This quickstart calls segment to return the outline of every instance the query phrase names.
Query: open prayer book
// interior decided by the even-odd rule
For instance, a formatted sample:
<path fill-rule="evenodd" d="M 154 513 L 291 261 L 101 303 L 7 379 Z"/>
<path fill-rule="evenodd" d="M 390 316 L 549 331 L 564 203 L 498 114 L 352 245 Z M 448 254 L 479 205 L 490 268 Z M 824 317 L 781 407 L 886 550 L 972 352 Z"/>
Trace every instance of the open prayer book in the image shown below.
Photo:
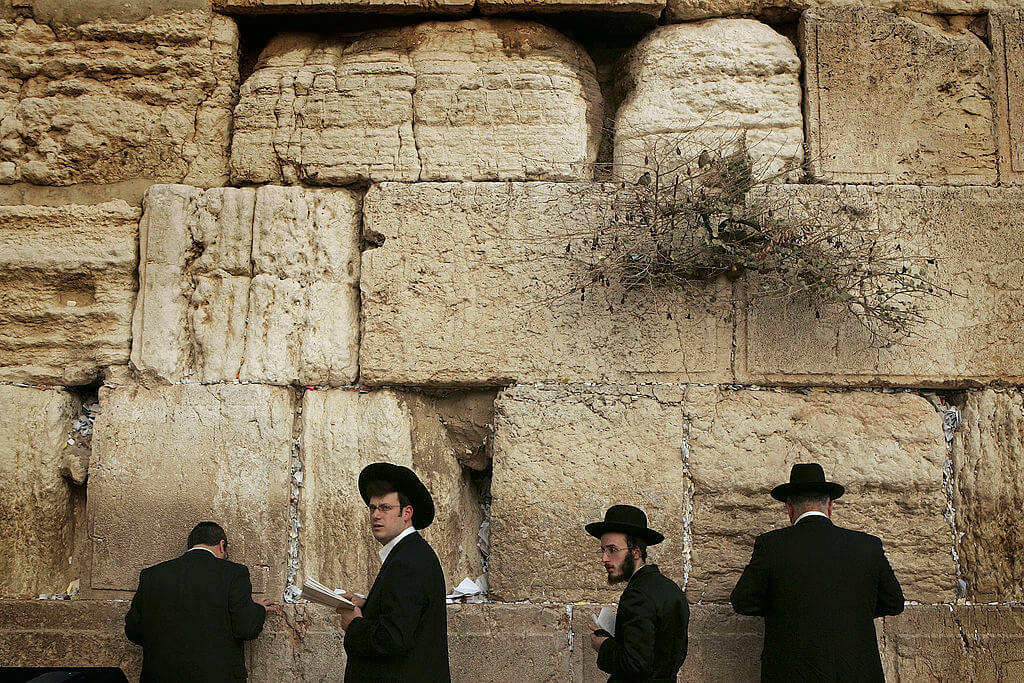
<path fill-rule="evenodd" d="M 356 605 L 339 594 L 345 592 L 341 589 L 331 590 L 310 577 L 304 579 L 302 590 L 300 594 L 301 598 L 333 608 L 349 609 L 353 609 Z"/>
<path fill-rule="evenodd" d="M 613 637 L 615 632 L 615 621 L 616 615 L 615 611 L 607 607 L 602 607 L 599 615 L 592 615 L 593 622 L 598 625 L 600 629 L 604 630 Z"/>

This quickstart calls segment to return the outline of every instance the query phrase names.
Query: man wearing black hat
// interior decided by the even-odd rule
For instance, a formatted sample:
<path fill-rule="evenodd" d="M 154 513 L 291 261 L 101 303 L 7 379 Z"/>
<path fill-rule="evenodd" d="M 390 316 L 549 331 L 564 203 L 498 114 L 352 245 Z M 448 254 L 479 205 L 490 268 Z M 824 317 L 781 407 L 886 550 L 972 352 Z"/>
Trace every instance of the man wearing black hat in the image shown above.
<path fill-rule="evenodd" d="M 687 632 L 689 609 L 684 592 L 671 580 L 660 573 L 657 564 L 647 564 L 647 547 L 665 540 L 662 534 L 648 527 L 645 512 L 633 506 L 616 504 L 607 510 L 604 521 L 586 525 L 586 531 L 601 541 L 600 553 L 609 584 L 628 582 L 619 602 L 613 636 L 591 625 L 591 645 L 598 654 L 597 665 L 603 671 L 610 674 L 609 682 L 622 681 L 674 682 L 687 653 Z"/>
<path fill-rule="evenodd" d="M 770 496 L 786 504 L 792 526 L 763 534 L 756 539 L 752 557 L 732 593 L 731 601 L 736 613 L 765 617 L 765 635 L 761 669 L 761 681 L 884 681 L 873 621 L 875 617 L 900 614 L 904 608 L 904 595 L 883 550 L 880 538 L 834 525 L 830 519 L 834 500 L 845 493 L 842 485 L 826 481 L 822 467 L 816 463 L 793 465 L 790 482 L 773 488 Z"/>
<path fill-rule="evenodd" d="M 382 566 L 365 600 L 351 594 L 344 595 L 358 606 L 352 610 L 340 610 L 347 658 L 345 682 L 449 682 L 445 585 L 442 569 L 434 551 L 416 530 L 429 526 L 434 519 L 434 505 L 429 491 L 410 469 L 388 463 L 373 463 L 362 470 L 358 482 L 360 494 L 368 507 L 372 535 L 383 547 L 379 552 Z"/>

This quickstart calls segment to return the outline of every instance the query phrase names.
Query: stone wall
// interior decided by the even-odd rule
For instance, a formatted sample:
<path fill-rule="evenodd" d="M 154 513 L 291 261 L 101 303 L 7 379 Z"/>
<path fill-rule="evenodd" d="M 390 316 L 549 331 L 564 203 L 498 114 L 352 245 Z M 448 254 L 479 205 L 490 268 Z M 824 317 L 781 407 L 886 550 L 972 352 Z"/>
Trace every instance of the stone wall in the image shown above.
<path fill-rule="evenodd" d="M 178 555 L 193 524 L 215 518 L 227 527 L 233 558 L 250 566 L 255 592 L 289 602 L 305 575 L 351 590 L 368 590 L 378 565 L 355 480 L 365 463 L 384 460 L 414 467 L 434 494 L 438 519 L 424 534 L 438 552 L 450 589 L 464 578 L 487 577 L 486 603 L 449 606 L 449 643 L 454 681 L 598 681 L 585 623 L 615 600 L 582 526 L 614 503 L 638 504 L 667 538 L 650 557 L 687 590 L 691 602 L 690 651 L 680 681 L 757 681 L 762 622 L 734 615 L 726 601 L 758 535 L 788 521 L 768 492 L 795 462 L 816 460 L 849 491 L 835 506 L 836 522 L 881 536 L 910 604 L 904 614 L 875 622 L 888 679 L 1002 681 L 1024 678 L 1022 459 L 1024 455 L 1024 10 L 1019 0 L 879 2 L 696 0 L 157 0 L 144 2 L 0 1 L 0 391 L 8 416 L 0 424 L 0 532 L 10 541 L 0 563 L 0 661 L 15 666 L 117 666 L 137 677 L 141 652 L 121 635 L 123 616 L 142 567 Z M 622 196 L 660 172 L 658 154 L 694 156 L 741 141 L 750 149 L 761 197 L 789 212 L 818 210 L 894 237 L 906 254 L 924 257 L 947 296 L 936 299 L 916 337 L 882 349 L 850 313 L 804 298 L 760 300 L 745 275 L 709 282 L 707 303 L 677 291 L 629 290 L 591 275 L 613 247 L 593 230 L 623 210 Z M 340 680 L 345 664 L 338 618 L 317 605 L 289 603 L 246 650 L 253 680 Z M 75 579 L 82 590 L 75 601 L 39 599 L 62 594 Z"/>

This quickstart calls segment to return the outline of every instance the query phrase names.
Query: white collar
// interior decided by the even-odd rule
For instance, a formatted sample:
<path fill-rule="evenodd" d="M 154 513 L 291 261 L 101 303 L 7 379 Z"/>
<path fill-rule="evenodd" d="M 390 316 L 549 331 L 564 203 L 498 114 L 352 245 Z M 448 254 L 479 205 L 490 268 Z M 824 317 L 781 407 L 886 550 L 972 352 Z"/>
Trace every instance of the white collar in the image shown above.
<path fill-rule="evenodd" d="M 208 548 L 196 546 L 188 549 L 188 551 L 199 550 L 203 550 L 208 552 L 212 555 L 216 556 L 213 552 L 213 551 Z"/>
<path fill-rule="evenodd" d="M 393 549 L 402 539 L 416 531 L 414 527 L 410 525 L 398 535 L 385 545 L 378 553 L 382 564 L 385 562 L 388 556 Z"/>
<path fill-rule="evenodd" d="M 822 512 L 815 510 L 811 510 L 804 513 L 797 518 L 793 523 L 794 525 L 798 523 L 803 519 L 810 516 L 822 516 L 828 518 L 828 515 Z"/>

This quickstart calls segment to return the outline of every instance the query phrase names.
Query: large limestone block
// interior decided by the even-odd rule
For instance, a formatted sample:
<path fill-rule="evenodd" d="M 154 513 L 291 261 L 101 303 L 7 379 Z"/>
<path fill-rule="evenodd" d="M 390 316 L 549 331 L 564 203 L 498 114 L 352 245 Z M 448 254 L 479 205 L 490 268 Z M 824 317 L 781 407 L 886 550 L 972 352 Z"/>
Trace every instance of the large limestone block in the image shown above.
<path fill-rule="evenodd" d="M 1024 608 L 1017 606 L 940 606 L 909 606 L 902 615 L 884 618 L 884 645 L 882 656 L 887 680 L 896 681 L 1016 681 L 1024 679 Z"/>
<path fill-rule="evenodd" d="M 136 22 L 108 18 L 57 31 L 28 19 L 0 23 L 0 50 L 5 56 L 0 69 L 0 184 L 21 181 L 43 185 L 67 185 L 84 182 L 106 183 L 141 178 L 209 186 L 223 184 L 227 177 L 227 154 L 238 79 L 238 31 L 233 20 L 204 11 L 165 14 Z"/>
<path fill-rule="evenodd" d="M 171 381 L 243 380 L 287 384 L 336 385 L 353 383 L 357 375 L 360 201 L 356 193 L 346 190 L 317 191 L 282 187 L 200 189 L 186 186 L 155 186 L 147 193 L 141 227 L 140 293 L 134 313 L 132 363 L 139 369 Z"/>
<path fill-rule="evenodd" d="M 621 28 L 623 21 L 640 20 L 644 26 L 659 19 L 666 5 L 665 0 L 480 0 L 477 5 L 483 15 L 503 14 L 536 14 L 582 12 L 589 13 L 615 21 L 617 27 Z"/>
<path fill-rule="evenodd" d="M 835 502 L 833 520 L 839 525 L 879 536 L 908 600 L 923 602 L 952 601 L 956 578 L 951 551 L 951 530 L 944 516 L 947 500 L 943 488 L 943 470 L 947 457 L 940 416 L 924 398 L 908 393 L 847 392 L 843 393 L 736 390 L 691 386 L 686 392 L 686 414 L 688 421 L 689 472 L 693 482 L 693 541 L 690 595 L 694 600 L 726 601 L 750 555 L 756 535 L 789 524 L 784 506 L 767 495 L 774 486 L 788 480 L 791 466 L 797 462 L 820 462 L 829 478 L 846 486 L 847 494 Z"/>
<path fill-rule="evenodd" d="M 468 14 L 473 8 L 474 0 L 213 0 L 213 9 L 232 14 L 256 14 L 286 11 L 291 13 L 334 12 L 350 12 L 392 14 L 429 13 L 433 15 L 442 14 Z"/>
<path fill-rule="evenodd" d="M 689 484 L 684 470 L 682 389 L 673 386 L 541 385 L 513 387 L 500 395 L 496 404 L 489 583 L 491 596 L 504 601 L 609 601 L 617 598 L 623 586 L 608 586 L 601 561 L 595 554 L 600 542 L 584 532 L 584 524 L 602 519 L 607 508 L 615 504 L 635 504 L 646 511 L 650 526 L 664 533 L 666 541 L 649 549 L 649 560 L 659 564 L 662 572 L 683 586 L 685 501 Z"/>
<path fill-rule="evenodd" d="M 997 104 L 996 115 L 999 150 L 999 176 L 1001 184 L 1014 183 L 1024 183 L 1024 10 L 1003 10 L 991 12 L 989 16 L 989 29 L 992 47 L 995 92 Z"/>
<path fill-rule="evenodd" d="M 0 272 L 4 273 L 0 299 L 0 380 L 8 381 L 71 385 L 94 381 L 103 366 L 126 362 L 131 335 L 130 318 L 136 290 L 137 235 L 138 210 L 118 201 L 91 206 L 40 207 L 36 206 L 0 206 Z"/>
<path fill-rule="evenodd" d="M 435 506 L 435 521 L 422 532 L 439 557 L 449 589 L 466 577 L 475 578 L 483 572 L 482 558 L 475 542 L 484 515 L 475 486 L 460 464 L 433 400 L 418 394 L 385 390 L 364 393 L 348 390 L 310 391 L 304 393 L 302 416 L 303 486 L 300 498 L 302 573 L 326 584 L 366 593 L 380 568 L 379 546 L 369 530 L 369 518 L 358 490 L 358 473 L 371 462 L 387 461 L 414 469 L 431 492 Z"/>
<path fill-rule="evenodd" d="M 803 126 L 801 111 L 800 62 L 794 43 L 765 24 L 749 19 L 724 19 L 660 27 L 645 37 L 624 59 L 625 96 L 615 119 L 614 176 L 631 181 L 648 172 L 651 176 L 684 177 L 697 171 L 680 168 L 680 159 L 697 159 L 705 149 L 731 152 L 744 140 L 758 177 L 797 179 L 801 173 Z"/>
<path fill-rule="evenodd" d="M 260 385 L 194 385 L 126 386 L 100 391 L 101 412 L 96 421 L 89 481 L 88 516 L 92 548 L 91 589 L 135 590 L 140 569 L 182 554 L 189 531 L 200 521 L 218 521 L 227 533 L 231 559 L 249 566 L 254 591 L 278 595 L 284 588 L 289 523 L 290 471 L 293 435 L 293 397 L 290 389 Z"/>
<path fill-rule="evenodd" d="M 953 441 L 954 510 L 956 515 L 957 547 L 962 575 L 967 584 L 967 599 L 976 602 L 1005 601 L 1021 601 L 1024 596 L 1024 558 L 1020 557 L 1019 546 L 1024 533 L 1024 523 L 1019 512 L 1024 505 L 1024 476 L 1020 465 L 1024 460 L 1024 398 L 1019 391 L 995 391 L 987 389 L 968 395 L 963 411 L 963 421 Z"/>
<path fill-rule="evenodd" d="M 85 499 L 60 473 L 62 457 L 73 418 L 79 413 L 81 401 L 71 393 L 59 390 L 42 390 L 0 385 L 0 401 L 5 407 L 4 419 L 0 424 L 0 537 L 5 539 L 5 552 L 0 555 L 0 596 L 52 594 L 64 591 L 72 578 L 75 531 L 83 522 L 81 504 Z"/>
<path fill-rule="evenodd" d="M 365 33 L 353 37 L 280 34 L 266 46 L 252 76 L 244 82 L 235 115 L 231 173 L 237 182 L 274 182 L 337 185 L 360 181 L 590 179 L 597 152 L 602 105 L 593 62 L 583 49 L 552 29 L 530 22 L 477 19 L 450 23 L 435 22 Z"/>
<path fill-rule="evenodd" d="M 805 107 L 811 174 L 835 182 L 856 182 L 942 184 L 986 184 L 996 182 L 996 150 L 993 135 L 994 112 L 989 48 L 964 25 L 943 26 L 940 22 L 920 23 L 911 19 L 867 8 L 831 8 L 808 11 L 802 16 L 801 31 L 804 48 L 806 93 Z"/>
<path fill-rule="evenodd" d="M 831 0 L 668 0 L 666 20 L 670 22 L 678 22 L 726 16 L 738 16 L 747 15 L 779 20 L 793 17 L 805 10 L 842 5 L 852 5 L 870 7 L 891 12 L 924 13 L 935 15 L 951 15 L 954 21 L 959 19 L 958 15 L 979 15 L 996 8 L 1021 6 L 1021 0 L 864 0 L 854 3 Z M 967 22 L 976 17 L 967 16 Z"/>
<path fill-rule="evenodd" d="M 726 309 L 711 312 L 674 292 L 623 291 L 618 284 L 590 287 L 589 269 L 602 252 L 593 245 L 596 227 L 609 216 L 614 188 L 595 184 L 389 183 L 371 187 L 364 202 L 364 230 L 369 241 L 383 245 L 363 252 L 361 288 L 362 296 L 361 382 L 368 384 L 498 384 L 549 379 L 632 381 L 730 381 L 731 326 Z"/>
<path fill-rule="evenodd" d="M 143 2 L 126 3 L 121 0 L 83 0 L 73 3 L 69 3 L 62 0 L 14 0 L 20 4 L 31 7 L 33 16 L 38 23 L 53 26 L 76 25 L 99 19 L 116 19 L 120 21 L 137 21 L 152 16 L 196 10 L 209 10 L 211 4 L 206 0 L 147 0 Z"/>
<path fill-rule="evenodd" d="M 1002 380 L 1017 384 L 1024 375 L 1021 308 L 1024 297 L 1024 279 L 1018 264 L 1024 253 L 1024 194 L 1019 189 L 843 186 L 839 188 L 792 186 L 777 189 L 779 206 L 808 206 L 864 225 L 886 236 L 882 243 L 900 246 L 912 268 L 924 267 L 937 284 L 954 293 L 924 300 L 927 322 L 913 330 L 914 335 L 886 349 L 873 346 L 868 330 L 847 310 L 800 300 L 789 301 L 751 300 L 737 329 L 737 375 L 740 381 L 759 384 L 922 385 L 963 385 Z"/>

